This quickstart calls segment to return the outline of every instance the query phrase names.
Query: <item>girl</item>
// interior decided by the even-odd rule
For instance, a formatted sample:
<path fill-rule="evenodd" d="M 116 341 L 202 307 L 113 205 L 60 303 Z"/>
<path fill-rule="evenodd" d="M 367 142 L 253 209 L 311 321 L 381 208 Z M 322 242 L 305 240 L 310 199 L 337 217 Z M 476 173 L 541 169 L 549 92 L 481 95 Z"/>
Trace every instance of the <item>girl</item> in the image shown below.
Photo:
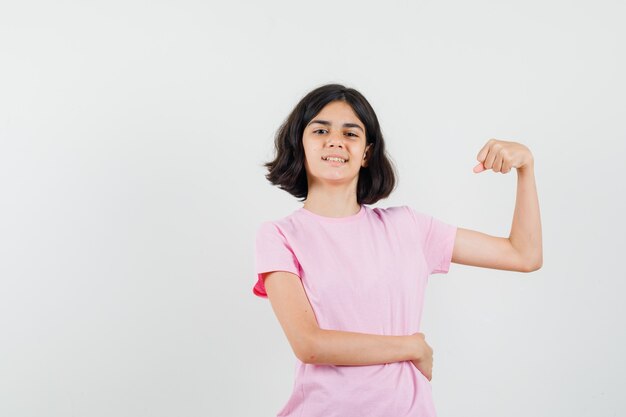
<path fill-rule="evenodd" d="M 253 291 L 256 296 L 267 297 L 297 359 L 295 379 L 291 396 L 276 416 L 315 417 L 351 416 L 394 417 L 431 417 L 436 415 L 431 389 L 433 351 L 419 331 L 426 284 L 429 275 L 448 272 L 451 262 L 489 268 L 526 272 L 535 271 L 542 266 L 541 224 L 533 170 L 533 157 L 528 148 L 518 143 L 492 139 L 479 151 L 474 173 L 489 169 L 505 173 L 516 167 L 518 175 L 516 204 L 510 237 L 497 237 L 449 224 L 406 205 L 375 209 L 369 206 L 390 195 L 396 184 L 394 170 L 385 153 L 385 144 L 376 115 L 369 103 L 357 90 L 330 83 L 311 91 L 296 106 L 278 131 L 275 141 L 276 158 L 267 164 L 267 180 L 305 202 L 303 206 L 284 218 L 263 222 L 257 230 L 255 258 L 257 276 Z"/>

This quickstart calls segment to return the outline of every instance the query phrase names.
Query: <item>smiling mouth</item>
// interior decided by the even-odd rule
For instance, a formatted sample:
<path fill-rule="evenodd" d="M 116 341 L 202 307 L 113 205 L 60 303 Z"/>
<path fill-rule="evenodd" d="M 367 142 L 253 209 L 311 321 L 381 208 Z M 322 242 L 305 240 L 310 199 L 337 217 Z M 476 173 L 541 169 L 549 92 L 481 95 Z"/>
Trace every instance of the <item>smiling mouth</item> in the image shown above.
<path fill-rule="evenodd" d="M 322 160 L 329 162 L 335 162 L 342 163 L 342 164 L 347 162 L 348 161 L 341 158 L 334 157 L 330 157 L 326 158 L 322 157 Z"/>

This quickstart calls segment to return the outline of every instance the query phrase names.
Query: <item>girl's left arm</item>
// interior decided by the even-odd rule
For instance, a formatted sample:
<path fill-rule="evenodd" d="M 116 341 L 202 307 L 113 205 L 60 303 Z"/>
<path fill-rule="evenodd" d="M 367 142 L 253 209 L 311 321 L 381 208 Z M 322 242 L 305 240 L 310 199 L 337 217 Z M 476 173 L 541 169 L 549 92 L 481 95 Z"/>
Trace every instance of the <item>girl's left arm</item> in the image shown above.
<path fill-rule="evenodd" d="M 488 169 L 505 174 L 515 167 L 517 171 L 517 195 L 511 231 L 508 238 L 492 236 L 473 230 L 458 227 L 451 262 L 474 266 L 523 272 L 530 272 L 541 268 L 543 262 L 542 247 L 542 236 L 539 206 L 534 173 L 534 157 L 528 148 L 520 143 L 490 139 L 479 152 L 477 156 L 479 164 L 474 167 L 474 172 L 478 173 Z"/>

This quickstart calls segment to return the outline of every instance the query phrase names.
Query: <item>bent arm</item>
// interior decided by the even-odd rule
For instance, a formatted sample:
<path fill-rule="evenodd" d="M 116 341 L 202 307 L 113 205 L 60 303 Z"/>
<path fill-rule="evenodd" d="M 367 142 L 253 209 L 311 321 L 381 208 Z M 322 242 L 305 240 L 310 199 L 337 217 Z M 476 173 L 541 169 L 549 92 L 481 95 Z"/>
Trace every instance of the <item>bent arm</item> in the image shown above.
<path fill-rule="evenodd" d="M 291 272 L 283 271 L 274 271 L 264 275 L 264 285 L 273 309 L 295 355 L 304 363 L 342 365 L 368 365 L 420 359 L 425 351 L 423 339 L 417 335 L 408 335 L 396 336 L 321 329 L 318 324 L 312 308 L 299 277 Z"/>
<path fill-rule="evenodd" d="M 541 226 L 538 200 L 533 169 L 533 161 L 529 165 L 518 169 L 518 181 L 516 201 L 512 226 L 509 238 L 494 236 L 474 230 L 458 227 L 455 238 L 451 262 L 474 266 L 497 269 L 525 272 L 531 272 L 541 268 L 543 260 Z"/>

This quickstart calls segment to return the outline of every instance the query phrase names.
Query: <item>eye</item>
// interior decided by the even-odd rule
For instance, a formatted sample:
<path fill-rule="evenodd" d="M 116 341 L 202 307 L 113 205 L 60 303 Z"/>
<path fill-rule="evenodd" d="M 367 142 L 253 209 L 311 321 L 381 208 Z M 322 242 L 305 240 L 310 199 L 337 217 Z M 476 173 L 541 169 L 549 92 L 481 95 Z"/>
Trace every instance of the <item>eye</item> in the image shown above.
<path fill-rule="evenodd" d="M 350 135 L 354 137 L 358 137 L 359 136 L 351 132 L 347 132 L 349 136 Z"/>
<path fill-rule="evenodd" d="M 313 133 L 316 133 L 321 131 L 325 131 L 325 129 L 317 129 L 319 130 L 314 130 Z"/>

